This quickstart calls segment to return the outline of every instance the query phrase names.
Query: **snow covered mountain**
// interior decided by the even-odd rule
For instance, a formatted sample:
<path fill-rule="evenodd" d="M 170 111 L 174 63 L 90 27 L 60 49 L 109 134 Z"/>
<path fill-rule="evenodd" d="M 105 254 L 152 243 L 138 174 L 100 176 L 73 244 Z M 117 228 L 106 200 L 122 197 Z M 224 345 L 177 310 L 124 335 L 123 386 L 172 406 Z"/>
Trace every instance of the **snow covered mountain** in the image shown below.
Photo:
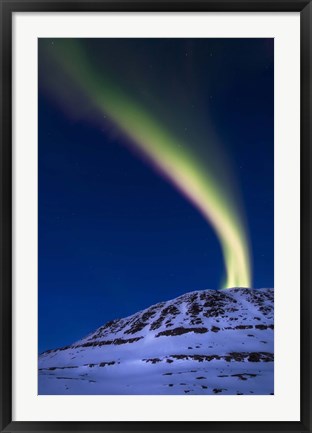
<path fill-rule="evenodd" d="M 159 303 L 126 318 L 111 321 L 72 345 L 45 352 L 39 356 L 39 394 L 219 394 L 274 394 L 274 289 L 258 289 L 233 288 L 221 291 L 207 290 L 188 293 L 169 301 Z"/>

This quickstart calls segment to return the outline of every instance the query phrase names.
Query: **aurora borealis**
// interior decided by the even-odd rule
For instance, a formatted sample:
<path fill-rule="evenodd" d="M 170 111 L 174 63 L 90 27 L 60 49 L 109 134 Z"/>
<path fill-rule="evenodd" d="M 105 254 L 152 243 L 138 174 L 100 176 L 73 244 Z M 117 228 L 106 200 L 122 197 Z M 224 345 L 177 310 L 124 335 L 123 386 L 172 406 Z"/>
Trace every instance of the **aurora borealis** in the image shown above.
<path fill-rule="evenodd" d="M 105 77 L 105 71 L 97 71 L 92 65 L 83 49 L 76 40 L 64 40 L 55 56 L 55 59 L 67 75 L 69 80 L 77 84 L 77 91 L 83 92 L 103 115 L 107 115 L 132 141 L 134 145 L 148 156 L 157 167 L 196 207 L 214 228 L 219 238 L 222 247 L 226 272 L 226 277 L 223 288 L 236 287 L 251 287 L 251 269 L 247 238 L 244 226 L 236 209 L 231 203 L 227 189 L 220 187 L 217 180 L 209 172 L 209 168 L 202 163 L 199 156 L 192 150 L 191 146 L 186 146 L 174 137 L 151 115 L 134 101 L 128 97 L 124 90 L 119 88 L 110 80 Z M 208 142 L 212 138 L 204 137 Z"/>
<path fill-rule="evenodd" d="M 179 252 L 169 258 L 167 275 L 171 275 L 170 267 L 186 269 L 189 290 L 196 290 L 198 283 L 216 288 L 272 286 L 272 263 L 273 197 L 272 193 L 273 171 L 273 91 L 273 45 L 270 41 L 208 40 L 120 40 L 40 39 L 39 45 L 39 175 L 42 179 L 39 204 L 39 224 L 44 232 L 43 239 L 51 232 L 51 242 L 63 241 L 56 233 L 55 221 L 63 227 L 63 239 L 68 226 L 77 245 L 81 259 L 98 254 L 105 271 L 96 284 L 110 287 L 104 296 L 112 289 L 106 278 L 114 280 L 112 271 L 119 259 L 124 281 L 122 290 L 126 291 L 139 285 L 141 267 L 135 244 L 131 246 L 133 257 L 137 257 L 137 269 L 133 266 L 127 275 L 127 263 L 122 262 L 123 253 L 115 254 L 115 248 L 123 252 L 123 239 L 109 240 L 105 230 L 111 224 L 110 219 L 116 221 L 112 233 L 129 231 L 124 237 L 130 237 L 133 219 L 127 198 L 123 196 L 121 185 L 132 185 L 139 197 L 144 188 L 144 205 L 153 208 L 150 221 L 137 219 L 138 244 L 149 237 L 161 230 L 158 226 L 172 211 L 169 206 L 177 200 L 179 211 L 172 220 L 167 242 L 185 243 L 187 252 L 199 263 L 196 251 L 199 235 L 209 252 L 200 261 L 200 270 L 190 262 L 188 271 Z M 168 289 L 170 282 L 154 277 L 162 249 L 165 256 L 167 247 L 166 229 L 160 237 L 163 243 L 152 252 L 146 251 L 147 257 L 155 255 L 154 269 L 148 264 L 144 278 L 155 278 L 155 283 Z M 84 164 L 90 156 L 80 157 L 73 167 L 74 151 L 68 154 L 64 146 L 71 148 L 70 139 L 80 156 L 85 151 L 103 156 L 93 163 L 98 183 L 89 180 Z M 88 214 L 84 204 L 74 190 L 67 192 L 67 181 L 75 183 L 83 198 L 89 181 L 92 185 L 87 194 L 106 210 L 101 211 L 91 207 Z M 94 226 L 100 234 L 94 241 L 82 240 L 81 231 L 90 232 L 91 208 L 98 217 Z M 126 175 L 135 171 L 122 164 L 128 153 L 131 164 L 144 170 L 142 180 L 126 180 Z M 43 269 L 58 269 L 54 258 L 42 243 Z M 50 203 L 58 203 L 61 197 L 63 207 L 71 208 L 70 219 L 77 218 L 77 226 L 61 213 L 56 212 Z M 58 190 L 53 191 L 55 177 L 48 178 L 50 172 L 42 169 L 47 165 L 57 174 Z M 184 223 L 184 207 L 190 206 L 191 224 Z M 66 286 L 77 280 L 66 272 Z M 151 302 L 161 300 L 152 288 Z M 105 173 L 110 173 L 109 181 L 103 184 Z M 132 312 L 130 303 L 128 307 L 120 315 Z M 90 130 L 94 134 L 96 146 L 92 143 Z M 47 142 L 52 142 L 47 152 L 44 147 Z M 267 177 L 259 180 L 263 169 Z M 42 107 L 47 107 L 47 114 L 42 115 Z M 182 283 L 176 280 L 173 291 Z M 231 129 L 237 136 L 226 135 Z M 160 182 L 156 190 L 152 182 Z M 223 108 L 226 116 L 220 120 Z M 169 187 L 168 198 L 163 193 Z M 114 263 L 109 253 L 117 257 Z M 133 312 L 142 307 L 134 305 Z M 164 200 L 165 207 L 157 207 Z M 261 271 L 267 279 L 261 280 Z"/>

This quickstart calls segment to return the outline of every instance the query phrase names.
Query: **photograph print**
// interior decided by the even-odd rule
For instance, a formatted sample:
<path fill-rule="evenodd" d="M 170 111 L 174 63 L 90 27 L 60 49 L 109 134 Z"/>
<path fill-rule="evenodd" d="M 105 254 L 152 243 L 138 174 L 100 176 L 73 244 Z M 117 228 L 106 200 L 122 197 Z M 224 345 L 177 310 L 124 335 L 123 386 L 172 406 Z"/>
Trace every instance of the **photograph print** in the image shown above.
<path fill-rule="evenodd" d="M 274 395 L 274 38 L 38 38 L 38 395 L 216 395 Z"/>

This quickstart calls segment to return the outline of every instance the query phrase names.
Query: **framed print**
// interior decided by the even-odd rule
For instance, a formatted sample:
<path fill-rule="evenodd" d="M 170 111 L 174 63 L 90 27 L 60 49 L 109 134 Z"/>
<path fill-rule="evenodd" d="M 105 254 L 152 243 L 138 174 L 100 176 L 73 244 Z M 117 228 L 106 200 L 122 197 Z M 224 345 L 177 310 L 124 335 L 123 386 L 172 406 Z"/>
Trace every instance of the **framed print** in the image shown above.
<path fill-rule="evenodd" d="M 1 431 L 289 431 L 310 432 L 310 235 L 310 165 L 311 1 L 244 1 L 162 2 L 54 1 L 18 2 L 1 0 L 2 80 L 1 149 Z"/>

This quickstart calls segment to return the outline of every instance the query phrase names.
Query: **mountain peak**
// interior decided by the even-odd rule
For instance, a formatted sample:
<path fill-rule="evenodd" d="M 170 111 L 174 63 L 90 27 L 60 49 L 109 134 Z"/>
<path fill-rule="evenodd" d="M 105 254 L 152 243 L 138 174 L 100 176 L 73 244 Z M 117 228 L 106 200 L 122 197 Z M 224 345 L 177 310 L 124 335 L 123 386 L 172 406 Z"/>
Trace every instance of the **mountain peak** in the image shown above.
<path fill-rule="evenodd" d="M 224 290 L 203 290 L 186 293 L 174 299 L 153 305 L 128 317 L 110 321 L 80 340 L 71 345 L 43 353 L 39 359 L 40 386 L 44 392 L 51 383 L 59 389 L 60 379 L 53 381 L 53 376 L 47 376 L 47 372 L 73 368 L 88 370 L 86 366 L 92 365 L 97 368 L 101 363 L 105 366 L 128 366 L 132 375 L 130 365 L 141 363 L 142 369 L 146 363 L 168 365 L 183 360 L 189 365 L 200 362 L 209 363 L 217 360 L 224 371 L 224 362 L 260 363 L 273 361 L 273 335 L 274 293 L 273 289 L 252 289 L 236 287 Z M 110 393 L 110 387 L 106 388 L 103 384 L 89 389 L 87 393 Z M 120 383 L 112 393 L 127 393 Z M 141 388 L 134 388 L 131 393 L 144 393 Z M 71 381 L 66 387 L 73 389 Z M 111 368 L 111 372 L 116 372 L 116 369 Z M 269 388 L 273 389 L 273 381 Z"/>

